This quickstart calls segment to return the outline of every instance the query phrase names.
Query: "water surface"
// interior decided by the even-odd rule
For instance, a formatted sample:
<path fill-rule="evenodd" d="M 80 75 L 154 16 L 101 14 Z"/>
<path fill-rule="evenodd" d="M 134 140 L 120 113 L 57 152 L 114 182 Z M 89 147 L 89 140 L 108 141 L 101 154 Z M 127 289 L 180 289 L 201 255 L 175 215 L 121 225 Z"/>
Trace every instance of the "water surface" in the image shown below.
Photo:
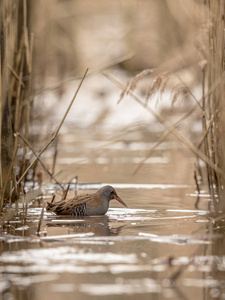
<path fill-rule="evenodd" d="M 130 135 L 126 142 L 116 141 L 107 145 L 107 135 L 81 130 L 76 133 L 76 140 L 70 130 L 62 136 L 57 162 L 58 179 L 66 184 L 73 176 L 78 176 L 78 185 L 71 184 L 68 198 L 74 196 L 76 186 L 78 193 L 95 191 L 105 184 L 110 184 L 115 188 L 119 196 L 125 201 L 129 208 L 125 208 L 115 201 L 111 201 L 110 208 L 105 216 L 96 216 L 77 219 L 70 216 L 59 216 L 45 212 L 39 236 L 36 234 L 42 207 L 37 200 L 29 205 L 26 218 L 20 208 L 20 215 L 5 224 L 3 232 L 0 236 L 1 255 L 0 260 L 1 277 L 0 288 L 4 299 L 75 299 L 144 299 L 221 299 L 225 298 L 224 289 L 224 221 L 214 223 L 209 211 L 211 200 L 206 188 L 201 190 L 201 194 L 197 195 L 193 176 L 195 160 L 190 152 L 184 150 L 181 144 L 172 139 L 164 142 L 134 175 L 133 171 L 146 155 L 148 150 L 160 134 L 147 131 Z M 44 200 L 51 200 L 53 191 L 58 201 L 62 195 L 57 185 L 51 185 L 43 185 Z M 50 165 L 51 157 L 50 152 L 46 152 L 45 159 Z"/>

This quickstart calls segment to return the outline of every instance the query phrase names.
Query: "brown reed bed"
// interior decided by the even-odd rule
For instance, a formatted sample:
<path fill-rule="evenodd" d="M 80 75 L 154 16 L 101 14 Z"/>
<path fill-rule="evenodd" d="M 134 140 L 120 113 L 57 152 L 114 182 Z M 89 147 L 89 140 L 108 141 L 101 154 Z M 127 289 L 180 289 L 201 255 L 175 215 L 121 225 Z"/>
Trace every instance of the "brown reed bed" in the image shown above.
<path fill-rule="evenodd" d="M 28 151 L 33 150 L 29 143 L 30 137 L 30 128 L 32 120 L 32 112 L 33 98 L 31 97 L 32 89 L 32 69 L 33 45 L 34 37 L 28 26 L 28 9 L 26 0 L 20 1 L 0 1 L 1 23 L 1 47 L 0 51 L 1 61 L 1 81 L 0 90 L 1 100 L 0 139 L 1 143 L 0 152 L 1 157 L 0 162 L 0 209 L 4 215 L 3 221 L 10 218 L 18 212 L 18 202 L 22 202 L 23 211 L 23 215 L 26 215 L 27 209 L 27 203 L 41 191 L 24 194 L 24 186 L 26 179 L 20 182 L 19 179 L 26 169 L 29 162 L 27 158 Z M 15 201 L 15 209 L 8 211 L 4 209 L 6 204 L 10 207 Z"/>
<path fill-rule="evenodd" d="M 0 209 L 4 217 L 1 220 L 1 227 L 16 214 L 18 213 L 19 202 L 22 203 L 23 218 L 27 215 L 27 204 L 42 193 L 41 189 L 42 181 L 40 176 L 35 176 L 38 163 L 47 174 L 49 174 L 50 180 L 54 180 L 63 190 L 63 186 L 58 182 L 54 176 L 54 168 L 57 152 L 57 142 L 55 148 L 55 153 L 53 163 L 52 172 L 47 168 L 40 157 L 47 148 L 55 141 L 67 115 L 77 95 L 87 73 L 88 69 L 85 72 L 65 113 L 64 114 L 60 123 L 50 139 L 41 150 L 39 153 L 33 148 L 31 141 L 32 133 L 30 132 L 32 120 L 32 109 L 33 105 L 32 86 L 32 67 L 33 45 L 34 36 L 29 29 L 27 19 L 27 1 L 18 1 L 11 0 L 0 2 L 1 20 L 1 34 L 2 38 L 0 51 L 1 61 L 1 86 L 0 84 L 1 100 L 0 139 L 1 143 L 0 152 Z M 31 170 L 33 175 L 33 181 L 37 177 L 39 188 L 25 193 L 24 187 L 28 179 L 27 175 Z M 33 160 L 27 158 L 28 151 L 33 153 Z M 11 203 L 15 203 L 15 208 L 11 208 Z M 8 208 L 5 207 L 8 203 Z"/>
<path fill-rule="evenodd" d="M 27 5 L 26 1 L 10 1 L 1 1 L 0 7 L 1 13 L 1 33 L 2 37 L 1 44 L 1 122 L 1 164 L 0 173 L 1 177 L 0 184 L 0 209 L 2 209 L 5 203 L 10 201 L 14 202 L 18 199 L 21 187 L 17 185 L 16 180 L 15 168 L 18 162 L 22 173 L 26 163 L 27 146 L 19 144 L 17 136 L 14 136 L 14 133 L 22 130 L 26 139 L 28 139 L 31 116 L 31 102 L 30 93 L 31 89 L 32 67 L 33 43 L 33 34 L 29 32 L 27 22 Z M 23 152 L 22 158 L 20 162 L 17 161 L 17 155 L 18 149 L 22 146 Z"/>
<path fill-rule="evenodd" d="M 204 140 L 204 150 L 213 162 L 221 168 L 223 174 L 219 174 L 207 166 L 208 183 L 210 191 L 214 199 L 214 206 L 217 211 L 225 211 L 225 194 L 224 190 L 225 184 L 225 138 L 224 134 L 225 130 L 225 120 L 224 118 L 225 114 L 224 101 L 225 87 L 224 83 L 225 75 L 225 52 L 224 28 L 225 30 L 224 21 L 225 4 L 224 1 L 219 1 L 207 0 L 206 4 L 208 8 L 209 18 L 210 21 L 208 38 L 209 48 L 207 59 L 207 66 L 205 80 L 203 83 L 203 89 L 211 90 L 215 86 L 211 94 L 207 96 L 207 97 L 203 103 L 204 108 L 203 123 L 203 133 L 206 133 Z"/>

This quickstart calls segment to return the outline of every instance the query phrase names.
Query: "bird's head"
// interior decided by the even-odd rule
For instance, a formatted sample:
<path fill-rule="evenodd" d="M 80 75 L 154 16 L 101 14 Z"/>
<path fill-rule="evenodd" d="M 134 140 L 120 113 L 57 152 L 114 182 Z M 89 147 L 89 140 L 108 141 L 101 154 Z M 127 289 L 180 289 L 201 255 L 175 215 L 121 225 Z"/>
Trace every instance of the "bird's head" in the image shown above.
<path fill-rule="evenodd" d="M 121 203 L 123 206 L 127 207 L 127 206 L 123 200 L 118 196 L 114 188 L 108 185 L 103 187 L 100 190 L 100 194 L 103 198 L 104 199 L 105 199 L 109 201 L 114 199 Z"/>

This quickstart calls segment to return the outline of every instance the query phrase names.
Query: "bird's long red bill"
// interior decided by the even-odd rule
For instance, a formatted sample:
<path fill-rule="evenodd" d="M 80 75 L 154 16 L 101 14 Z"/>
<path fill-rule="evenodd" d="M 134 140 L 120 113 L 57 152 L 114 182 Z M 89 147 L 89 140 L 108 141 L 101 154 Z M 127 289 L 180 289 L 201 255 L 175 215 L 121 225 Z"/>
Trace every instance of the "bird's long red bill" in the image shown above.
<path fill-rule="evenodd" d="M 119 196 L 115 195 L 114 198 L 116 200 L 122 204 L 123 206 L 128 207 L 125 203 Z"/>

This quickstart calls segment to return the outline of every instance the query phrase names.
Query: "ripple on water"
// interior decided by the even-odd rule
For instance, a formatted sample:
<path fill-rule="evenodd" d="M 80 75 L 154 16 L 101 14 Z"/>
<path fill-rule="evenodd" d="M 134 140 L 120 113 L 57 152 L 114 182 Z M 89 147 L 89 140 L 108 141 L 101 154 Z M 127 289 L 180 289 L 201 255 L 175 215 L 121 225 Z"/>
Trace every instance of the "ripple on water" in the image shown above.
<path fill-rule="evenodd" d="M 103 254 L 95 252 L 89 252 L 83 251 L 78 248 L 72 247 L 66 246 L 68 247 L 47 248 L 41 249 L 34 249 L 24 250 L 9 252 L 4 252 L 0 257 L 0 261 L 4 263 L 19 263 L 28 265 L 32 263 L 33 265 L 49 264 L 57 262 L 64 262 L 69 261 L 74 264 L 89 263 L 95 263 L 99 261 L 103 264 L 116 263 L 136 263 L 137 259 L 136 254 L 132 253 L 128 254 L 120 254 L 108 252 Z"/>
<path fill-rule="evenodd" d="M 122 280 L 124 281 L 120 283 L 110 284 L 83 284 L 79 286 L 80 291 L 86 294 L 98 296 L 117 295 L 133 295 L 137 294 L 154 293 L 160 293 L 162 289 L 160 285 L 158 284 L 156 280 L 148 278 L 144 278 L 140 280 Z"/>

